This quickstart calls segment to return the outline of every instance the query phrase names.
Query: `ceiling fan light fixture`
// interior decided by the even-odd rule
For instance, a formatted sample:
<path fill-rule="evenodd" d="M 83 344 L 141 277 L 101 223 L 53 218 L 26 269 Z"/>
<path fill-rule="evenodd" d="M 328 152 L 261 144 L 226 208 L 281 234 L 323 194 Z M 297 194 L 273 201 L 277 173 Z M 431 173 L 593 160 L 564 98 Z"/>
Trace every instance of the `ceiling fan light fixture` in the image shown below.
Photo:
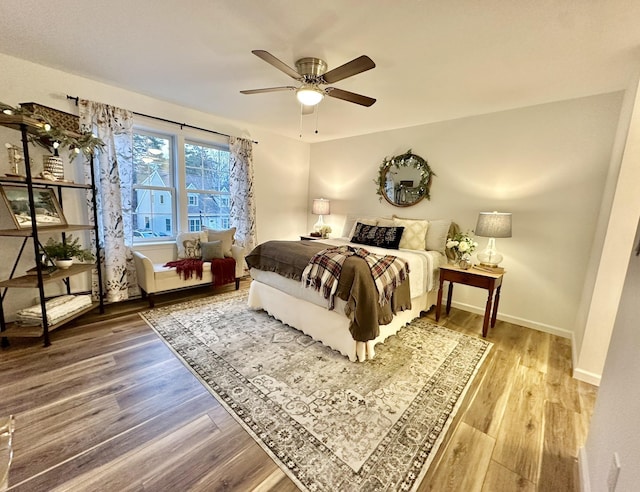
<path fill-rule="evenodd" d="M 320 103 L 324 97 L 324 92 L 317 88 L 308 86 L 304 86 L 296 90 L 296 97 L 300 103 L 306 106 L 314 106 Z"/>

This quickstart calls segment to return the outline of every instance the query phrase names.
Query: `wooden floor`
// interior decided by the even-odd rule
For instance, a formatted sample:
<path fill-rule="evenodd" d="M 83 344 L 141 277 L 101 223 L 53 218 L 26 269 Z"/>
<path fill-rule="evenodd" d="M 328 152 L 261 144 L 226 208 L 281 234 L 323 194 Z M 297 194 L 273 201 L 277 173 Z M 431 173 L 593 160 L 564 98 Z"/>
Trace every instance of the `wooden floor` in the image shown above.
<path fill-rule="evenodd" d="M 0 416 L 15 414 L 14 460 L 10 470 L 10 491 L 191 491 L 295 491 L 294 484 L 167 348 L 135 312 L 147 306 L 142 300 L 108 308 L 105 315 L 90 314 L 53 333 L 51 346 L 45 349 L 39 341 L 13 339 L 11 346 L 0 353 Z M 487 338 L 495 344 L 419 490 L 426 491 L 554 491 L 578 491 L 577 452 L 585 440 L 597 389 L 571 378 L 571 356 L 569 340 L 499 321 Z M 480 335 L 482 317 L 452 308 L 450 317 L 441 317 L 441 325 L 476 336 Z M 156 306 L 186 299 L 174 294 L 157 297 Z M 185 297 L 211 295 L 208 289 L 190 290 Z"/>

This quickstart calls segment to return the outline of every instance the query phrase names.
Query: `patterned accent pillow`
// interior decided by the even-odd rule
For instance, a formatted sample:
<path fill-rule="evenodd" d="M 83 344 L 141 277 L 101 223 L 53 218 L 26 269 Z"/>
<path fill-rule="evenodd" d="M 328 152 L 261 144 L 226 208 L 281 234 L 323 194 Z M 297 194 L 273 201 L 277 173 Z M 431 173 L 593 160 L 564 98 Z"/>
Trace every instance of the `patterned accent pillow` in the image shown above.
<path fill-rule="evenodd" d="M 400 243 L 399 248 L 413 250 L 425 250 L 426 244 L 426 238 L 429 225 L 429 221 L 424 220 L 404 219 L 396 218 L 394 217 L 394 225 L 404 227 L 404 231 Z"/>
<path fill-rule="evenodd" d="M 373 217 L 359 217 L 354 219 L 348 216 L 345 223 L 344 232 L 345 237 L 351 238 L 355 233 L 356 227 L 358 223 L 360 223 L 373 226 L 377 225 L 377 218 Z"/>
<path fill-rule="evenodd" d="M 397 249 L 403 233 L 404 227 L 387 227 L 373 226 L 360 223 L 357 223 L 353 237 L 351 238 L 351 242 L 364 245 L 375 246 L 388 249 Z"/>
<path fill-rule="evenodd" d="M 201 250 L 201 243 L 206 241 L 207 237 L 206 232 L 199 232 L 179 233 L 176 238 L 177 254 L 178 259 L 184 259 L 191 258 L 200 259 L 202 255 Z"/>

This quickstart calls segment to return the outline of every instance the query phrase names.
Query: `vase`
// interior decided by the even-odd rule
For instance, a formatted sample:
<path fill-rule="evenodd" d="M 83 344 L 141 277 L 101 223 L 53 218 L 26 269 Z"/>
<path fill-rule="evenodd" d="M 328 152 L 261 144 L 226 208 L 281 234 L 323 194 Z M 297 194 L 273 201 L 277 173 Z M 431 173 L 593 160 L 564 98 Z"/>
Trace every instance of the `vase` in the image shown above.
<path fill-rule="evenodd" d="M 73 263 L 73 259 L 57 259 L 53 261 L 55 261 L 55 265 L 59 268 L 64 270 L 69 268 L 71 267 Z"/>
<path fill-rule="evenodd" d="M 43 170 L 51 174 L 58 180 L 64 180 L 64 171 L 63 162 L 62 158 L 58 156 L 53 155 L 51 156 L 43 156 Z"/>
<path fill-rule="evenodd" d="M 466 270 L 470 269 L 473 265 L 471 256 L 467 253 L 466 253 L 461 256 L 461 257 L 458 263 L 459 268 Z"/>
<path fill-rule="evenodd" d="M 468 270 L 473 266 L 472 259 L 471 255 L 468 253 L 456 252 L 455 258 L 453 264 L 457 267 L 464 270 Z"/>

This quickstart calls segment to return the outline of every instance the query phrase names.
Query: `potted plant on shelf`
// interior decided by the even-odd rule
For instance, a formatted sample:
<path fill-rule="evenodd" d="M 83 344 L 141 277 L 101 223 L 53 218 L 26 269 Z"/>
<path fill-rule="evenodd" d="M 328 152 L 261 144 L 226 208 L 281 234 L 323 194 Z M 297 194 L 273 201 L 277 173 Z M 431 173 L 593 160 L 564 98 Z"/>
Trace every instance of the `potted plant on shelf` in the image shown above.
<path fill-rule="evenodd" d="M 94 261 L 94 256 L 90 250 L 82 248 L 79 242 L 79 238 L 69 235 L 64 242 L 56 240 L 50 237 L 43 247 L 43 249 L 46 254 L 55 264 L 58 268 L 65 269 L 69 268 L 73 263 L 73 257 L 81 261 Z"/>

